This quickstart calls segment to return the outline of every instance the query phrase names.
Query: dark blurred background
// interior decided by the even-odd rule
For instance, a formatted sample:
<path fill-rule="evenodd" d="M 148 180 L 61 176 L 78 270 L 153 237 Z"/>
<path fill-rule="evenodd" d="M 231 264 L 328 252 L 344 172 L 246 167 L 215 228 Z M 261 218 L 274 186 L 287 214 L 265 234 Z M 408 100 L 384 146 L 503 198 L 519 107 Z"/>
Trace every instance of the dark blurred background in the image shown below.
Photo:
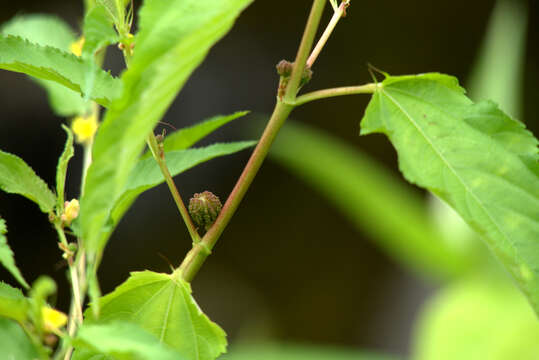
<path fill-rule="evenodd" d="M 360 347 L 407 355 L 414 319 L 423 301 L 434 288 L 393 262 L 318 194 L 271 161 L 266 161 L 235 216 L 193 284 L 195 298 L 209 316 L 227 331 L 231 343 L 269 338 L 279 340 Z M 411 2 L 393 1 L 352 2 L 348 17 L 342 20 L 314 67 L 315 75 L 306 90 L 371 82 L 367 62 L 394 75 L 437 71 L 454 75 L 464 82 L 472 69 L 494 1 L 490 0 L 444 2 L 423 0 Z M 213 48 L 205 62 L 197 69 L 168 112 L 164 120 L 178 128 L 195 123 L 209 116 L 243 110 L 265 115 L 273 109 L 278 78 L 274 66 L 282 58 L 293 60 L 312 1 L 258 0 L 244 12 L 231 32 Z M 176 267 L 190 247 L 190 239 L 165 185 L 142 195 L 127 214 L 110 241 L 99 273 L 102 289 L 106 293 L 125 280 L 130 271 L 147 269 L 164 272 L 170 270 L 167 260 Z M 48 184 L 53 184 L 57 159 L 63 148 L 65 135 L 59 125 L 65 120 L 55 116 L 48 106 L 45 92 L 22 75 L 0 71 L 0 148 L 23 158 Z M 55 232 L 34 204 L 20 197 L 0 193 L 0 215 L 5 218 L 9 229 L 8 240 L 26 279 L 32 281 L 41 273 L 54 277 L 59 286 L 57 305 L 64 310 L 68 308 L 69 288 L 65 279 L 66 267 L 57 248 Z M 291 116 L 294 120 L 311 124 L 366 152 L 398 173 L 395 152 L 384 136 L 358 137 L 358 125 L 368 100 L 368 95 L 319 101 L 297 109 Z M 225 158 L 212 160 L 175 178 L 185 201 L 195 192 L 211 190 L 225 200 L 249 155 L 247 151 Z M 524 119 L 531 130 L 538 135 L 539 89 L 539 2 L 529 1 L 529 19 L 526 62 Z M 22 0 L 0 3 L 0 23 L 9 20 L 12 16 L 36 12 L 56 14 L 77 28 L 81 20 L 82 2 Z M 201 143 L 256 138 L 259 134 L 250 129 L 257 116 L 251 115 L 227 126 Z M 81 151 L 71 163 L 67 198 L 78 197 Z M 110 49 L 105 64 L 116 75 L 123 66 L 119 51 Z M 0 269 L 0 279 L 13 283 L 9 274 Z M 331 14 L 329 3 L 322 24 L 327 23 Z"/>

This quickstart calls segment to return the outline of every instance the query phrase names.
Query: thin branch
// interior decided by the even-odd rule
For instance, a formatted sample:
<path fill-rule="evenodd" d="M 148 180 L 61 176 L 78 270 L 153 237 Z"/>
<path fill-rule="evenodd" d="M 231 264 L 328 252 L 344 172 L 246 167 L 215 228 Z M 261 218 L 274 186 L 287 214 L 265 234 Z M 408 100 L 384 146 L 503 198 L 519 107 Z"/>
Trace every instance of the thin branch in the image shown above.
<path fill-rule="evenodd" d="M 336 10 L 322 35 L 311 54 L 308 59 L 306 63 L 307 67 L 311 68 L 325 45 L 340 19 L 342 18 L 345 13 L 346 9 L 349 5 L 350 1 L 348 0 L 346 1 L 342 1 L 340 5 Z"/>
<path fill-rule="evenodd" d="M 327 0 L 314 0 L 308 21 L 297 54 L 293 71 L 282 101 L 278 100 L 270 119 L 259 142 L 256 147 L 236 184 L 214 224 L 205 235 L 200 243 L 195 245 L 187 255 L 179 268 L 174 272 L 174 276 L 180 276 L 190 283 L 208 256 L 235 212 L 262 164 L 279 130 L 294 107 L 294 103 L 307 58 L 312 46 L 322 13 Z"/>
<path fill-rule="evenodd" d="M 371 94 L 375 92 L 379 85 L 373 83 L 363 85 L 359 86 L 355 86 L 343 87 L 320 90 L 308 93 L 300 96 L 296 98 L 294 105 L 299 106 L 309 102 L 321 99 L 327 98 L 347 95 L 364 94 Z"/>
<path fill-rule="evenodd" d="M 156 138 L 153 132 L 151 132 L 147 140 L 148 145 L 153 156 L 159 166 L 173 198 L 182 217 L 187 227 L 194 244 L 202 241 L 191 218 L 186 207 L 176 186 L 166 164 L 164 153 L 159 149 Z"/>

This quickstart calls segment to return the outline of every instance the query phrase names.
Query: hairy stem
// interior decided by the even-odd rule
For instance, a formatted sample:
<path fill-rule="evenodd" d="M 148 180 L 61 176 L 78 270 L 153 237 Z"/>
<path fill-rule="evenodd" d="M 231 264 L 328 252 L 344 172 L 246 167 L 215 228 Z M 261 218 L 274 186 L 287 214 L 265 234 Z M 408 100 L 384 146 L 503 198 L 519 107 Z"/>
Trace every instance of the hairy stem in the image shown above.
<path fill-rule="evenodd" d="M 180 213 L 187 227 L 194 244 L 200 242 L 200 237 L 192 220 L 170 173 L 166 164 L 164 153 L 159 149 L 156 138 L 153 132 L 148 136 L 147 143 L 155 160 L 158 164 Z"/>
<path fill-rule="evenodd" d="M 311 68 L 325 45 L 340 19 L 342 18 L 345 13 L 346 8 L 349 6 L 349 0 L 345 1 L 342 1 L 340 5 L 333 15 L 325 30 L 308 59 L 306 63 L 307 67 Z"/>
<path fill-rule="evenodd" d="M 343 87 L 320 90 L 308 93 L 300 96 L 296 98 L 294 105 L 299 106 L 309 102 L 321 99 L 327 98 L 347 95 L 364 94 L 371 94 L 375 92 L 378 86 L 378 85 L 374 83 L 370 83 L 364 85 Z"/>
<path fill-rule="evenodd" d="M 278 132 L 293 109 L 296 96 L 308 55 L 311 49 L 325 4 L 327 0 L 314 0 L 310 14 L 297 54 L 294 67 L 283 100 L 278 100 L 271 117 L 256 147 L 235 186 L 227 200 L 214 224 L 205 235 L 200 243 L 195 245 L 187 255 L 181 265 L 175 272 L 174 276 L 180 276 L 190 283 L 208 256 L 234 214 L 262 164 Z"/>

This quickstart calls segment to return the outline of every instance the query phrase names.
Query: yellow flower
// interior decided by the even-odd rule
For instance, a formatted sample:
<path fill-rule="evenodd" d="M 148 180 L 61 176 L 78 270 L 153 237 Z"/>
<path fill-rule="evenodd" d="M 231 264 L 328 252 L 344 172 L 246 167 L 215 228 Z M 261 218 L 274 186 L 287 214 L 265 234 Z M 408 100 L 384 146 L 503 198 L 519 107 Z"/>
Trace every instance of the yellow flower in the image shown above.
<path fill-rule="evenodd" d="M 47 306 L 42 306 L 41 310 L 43 321 L 44 328 L 46 332 L 60 333 L 60 328 L 64 326 L 67 322 L 68 318 L 65 314 L 59 311 Z"/>
<path fill-rule="evenodd" d="M 97 116 L 95 115 L 88 116 L 78 116 L 74 118 L 71 127 L 73 131 L 77 138 L 77 142 L 82 143 L 87 143 L 92 139 L 96 132 L 98 127 Z"/>
<path fill-rule="evenodd" d="M 79 201 L 76 199 L 74 199 L 69 202 L 66 201 L 65 204 L 64 212 L 61 216 L 61 219 L 65 224 L 70 225 L 73 220 L 78 216 L 80 208 Z"/>
<path fill-rule="evenodd" d="M 70 51 L 75 55 L 78 57 L 80 57 L 82 53 L 83 45 L 84 47 L 85 40 L 84 36 L 81 36 L 78 40 L 70 44 Z"/>

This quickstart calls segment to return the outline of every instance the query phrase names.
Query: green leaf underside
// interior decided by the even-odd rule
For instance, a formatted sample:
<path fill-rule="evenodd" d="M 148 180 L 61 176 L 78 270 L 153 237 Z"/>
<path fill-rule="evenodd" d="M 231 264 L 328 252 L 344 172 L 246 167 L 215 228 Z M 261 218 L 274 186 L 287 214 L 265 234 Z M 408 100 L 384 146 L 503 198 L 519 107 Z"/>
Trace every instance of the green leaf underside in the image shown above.
<path fill-rule="evenodd" d="M 86 181 L 84 195 L 81 200 L 80 226 L 90 256 L 100 253 L 106 242 L 101 232 L 108 219 L 113 206 L 121 195 L 131 172 L 143 148 L 145 139 L 163 115 L 193 70 L 201 63 L 211 46 L 223 36 L 231 27 L 235 19 L 252 0 L 215 0 L 211 1 L 185 0 L 154 0 L 145 2 L 140 11 L 140 31 L 135 39 L 137 48 L 131 60 L 129 69 L 122 75 L 123 87 L 122 96 L 111 105 L 97 134 L 93 150 L 93 162 L 89 169 Z"/>
<path fill-rule="evenodd" d="M 51 80 L 82 94 L 84 94 L 87 82 L 87 70 L 92 64 L 74 55 L 49 46 L 42 46 L 16 36 L 0 36 L 0 69 L 23 73 L 42 80 Z M 117 96 L 121 85 L 118 79 L 113 78 L 110 74 L 98 68 L 94 68 L 94 76 L 93 86 L 86 92 L 89 97 L 104 106 L 108 106 L 111 100 Z"/>
<path fill-rule="evenodd" d="M 96 5 L 86 14 L 83 27 L 83 32 L 85 40 L 83 50 L 82 56 L 91 58 L 100 50 L 111 44 L 118 42 L 118 33 L 113 29 L 113 24 L 108 15 L 106 10 L 103 5 Z"/>
<path fill-rule="evenodd" d="M 73 139 L 73 135 L 70 129 L 63 125 L 62 126 L 65 131 L 66 131 L 67 135 L 66 143 L 63 152 L 60 157 L 57 167 L 56 179 L 57 199 L 57 209 L 63 209 L 64 197 L 65 184 L 68 164 L 70 160 L 74 155 Z"/>
<path fill-rule="evenodd" d="M 16 156 L 5 152 L 0 151 L 0 189 L 8 193 L 19 194 L 37 203 L 42 211 L 47 213 L 53 210 L 56 200 L 55 196 L 42 179 L 38 177 L 35 173 L 23 160 Z"/>
<path fill-rule="evenodd" d="M 20 290 L 12 287 L 5 283 L 0 282 L 0 318 L 3 317 L 10 318 L 20 322 L 26 320 L 29 307 L 28 299 L 24 297 L 24 296 Z"/>
<path fill-rule="evenodd" d="M 14 255 L 12 251 L 7 242 L 7 239 L 5 235 L 7 232 L 7 228 L 4 219 L 0 218 L 0 262 L 13 276 L 23 287 L 28 288 L 30 287 L 23 277 L 20 271 L 15 263 Z"/>
<path fill-rule="evenodd" d="M 271 158 L 277 161 L 321 193 L 332 203 L 362 231 L 367 231 L 380 246 L 398 261 L 428 277 L 438 277 L 443 279 L 457 275 L 469 267 L 471 260 L 462 249 L 444 241 L 444 237 L 429 220 L 424 200 L 401 184 L 394 176 L 358 150 L 346 145 L 341 141 L 311 127 L 294 122 L 290 122 L 283 127 L 270 153 Z M 386 204 L 392 204 L 389 210 Z"/>
<path fill-rule="evenodd" d="M 71 28 L 63 20 L 51 15 L 28 15 L 18 16 L 4 25 L 0 30 L 0 34 L 18 36 L 38 45 L 54 47 L 61 50 L 68 52 L 71 43 L 75 41 L 75 36 Z M 34 80 L 46 89 L 52 109 L 60 116 L 69 116 L 84 113 L 88 108 L 88 104 L 84 101 L 79 93 L 68 88 L 53 81 L 34 78 Z"/>
<path fill-rule="evenodd" d="M 510 359 L 535 360 L 539 352 L 539 322 L 522 293 L 512 284 L 508 283 L 503 275 L 494 277 L 482 275 L 463 279 L 445 288 L 428 301 L 424 311 L 420 314 L 415 336 L 412 360 L 473 360 L 477 359 L 502 360 Z"/>
<path fill-rule="evenodd" d="M 159 342 L 158 338 L 144 330 L 135 324 L 126 322 L 114 322 L 106 324 L 83 325 L 79 330 L 75 341 L 75 350 L 73 360 L 105 359 L 132 360 L 146 359 L 179 360 L 187 360 L 183 356 L 167 346 Z"/>
<path fill-rule="evenodd" d="M 148 158 L 139 161 L 133 170 L 123 193 L 118 200 L 111 213 L 113 224 L 117 224 L 125 212 L 141 193 L 154 187 L 164 182 L 164 178 L 160 169 L 154 158 Z M 202 148 L 189 149 L 170 152 L 166 153 L 166 160 L 167 166 L 172 176 L 175 176 L 199 164 L 220 156 L 229 155 L 245 149 L 256 144 L 256 142 L 250 141 L 238 142 L 219 144 L 215 144 Z"/>
<path fill-rule="evenodd" d="M 12 320 L 0 317 L 0 348 L 2 359 L 10 360 L 13 359 L 33 359 L 43 359 L 44 357 L 40 355 L 38 351 L 19 324 Z"/>
<path fill-rule="evenodd" d="M 493 252 L 515 278 L 537 312 L 539 312 L 539 221 L 539 173 L 537 141 L 525 128 L 523 124 L 508 117 L 492 103 L 473 104 L 463 93 L 455 78 L 439 74 L 425 74 L 417 76 L 389 77 L 383 81 L 371 100 L 361 124 L 361 134 L 381 132 L 387 135 L 397 150 L 399 157 L 399 167 L 408 181 L 428 189 L 451 205 L 473 229 L 482 235 Z"/>
<path fill-rule="evenodd" d="M 350 349 L 327 346 L 313 346 L 286 344 L 262 344 L 260 345 L 241 346 L 232 348 L 230 352 L 220 357 L 219 360 L 395 360 L 399 358 L 365 351 L 359 351 Z"/>
<path fill-rule="evenodd" d="M 158 338 L 162 342 L 171 347 L 190 360 L 201 360 L 214 359 L 226 351 L 226 335 L 220 327 L 208 319 L 202 312 L 191 295 L 191 289 L 188 283 L 172 275 L 144 271 L 131 273 L 129 279 L 109 294 L 100 299 L 100 309 L 99 322 L 126 321 L 133 322 Z M 86 313 L 86 319 L 90 324 L 95 322 L 90 308 Z"/>
<path fill-rule="evenodd" d="M 232 121 L 248 114 L 248 111 L 239 111 L 229 115 L 218 115 L 189 127 L 183 128 L 166 136 L 163 144 L 165 152 L 187 149 L 197 142 L 221 127 Z M 144 159 L 150 157 L 152 152 L 148 151 L 141 158 Z"/>

